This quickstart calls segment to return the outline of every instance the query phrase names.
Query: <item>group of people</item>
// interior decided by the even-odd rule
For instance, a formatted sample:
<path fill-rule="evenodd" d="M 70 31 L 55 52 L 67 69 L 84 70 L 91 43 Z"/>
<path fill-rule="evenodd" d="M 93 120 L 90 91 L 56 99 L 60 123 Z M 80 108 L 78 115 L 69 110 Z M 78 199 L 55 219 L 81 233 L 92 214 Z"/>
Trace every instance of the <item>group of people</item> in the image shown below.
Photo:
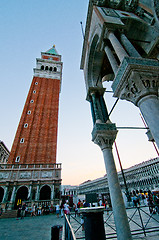
<path fill-rule="evenodd" d="M 19 204 L 18 206 L 17 213 L 17 221 L 18 219 L 22 219 L 26 216 L 32 216 L 30 217 L 44 215 L 45 213 L 45 215 L 50 213 L 51 210 L 48 205 L 44 206 L 45 205 L 39 205 L 37 206 L 36 204 L 32 204 L 31 208 L 28 207 L 26 203 L 21 204 L 23 205 Z"/>
<path fill-rule="evenodd" d="M 140 207 L 141 205 L 148 206 L 149 206 L 149 209 L 150 213 L 154 213 L 155 215 L 155 213 L 159 214 L 159 193 L 151 192 L 150 190 L 146 191 L 139 190 L 141 191 L 135 190 L 137 191 L 133 190 L 135 191 L 130 192 L 130 194 L 133 204 L 134 207 Z"/>

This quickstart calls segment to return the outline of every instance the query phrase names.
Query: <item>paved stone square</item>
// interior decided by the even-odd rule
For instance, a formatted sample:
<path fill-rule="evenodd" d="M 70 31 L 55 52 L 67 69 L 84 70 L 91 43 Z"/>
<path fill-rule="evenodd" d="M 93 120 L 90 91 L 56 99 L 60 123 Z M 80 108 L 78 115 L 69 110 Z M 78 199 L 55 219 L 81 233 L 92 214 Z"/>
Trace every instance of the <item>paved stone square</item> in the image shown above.
<path fill-rule="evenodd" d="M 50 240 L 51 238 L 51 227 L 55 225 L 64 225 L 64 218 L 59 218 L 54 214 L 55 215 L 50 214 L 50 215 L 39 216 L 31 217 L 25 217 L 25 218 L 21 220 L 17 220 L 16 218 L 12 218 L 0 219 L 0 240 Z"/>

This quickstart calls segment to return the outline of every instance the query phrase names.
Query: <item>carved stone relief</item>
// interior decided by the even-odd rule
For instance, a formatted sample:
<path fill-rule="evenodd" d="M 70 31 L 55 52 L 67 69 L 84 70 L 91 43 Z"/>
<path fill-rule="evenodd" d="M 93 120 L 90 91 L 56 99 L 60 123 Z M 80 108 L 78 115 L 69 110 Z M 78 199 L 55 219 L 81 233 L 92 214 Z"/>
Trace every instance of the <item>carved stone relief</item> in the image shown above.
<path fill-rule="evenodd" d="M 31 172 L 22 172 L 19 174 L 19 178 L 22 179 L 26 179 L 31 178 Z"/>
<path fill-rule="evenodd" d="M 143 73 L 136 71 L 132 71 L 126 83 L 121 92 L 120 97 L 121 99 L 125 99 L 132 102 L 136 105 L 141 98 L 147 95 L 152 95 L 150 94 L 157 95 L 158 95 L 159 77 L 157 74 L 143 72 Z"/>
<path fill-rule="evenodd" d="M 9 173 L 2 173 L 1 171 L 0 175 L 0 179 L 5 179 L 9 178 Z"/>
<path fill-rule="evenodd" d="M 48 178 L 52 177 L 52 172 L 48 171 L 44 171 L 43 173 L 42 171 L 42 178 Z"/>

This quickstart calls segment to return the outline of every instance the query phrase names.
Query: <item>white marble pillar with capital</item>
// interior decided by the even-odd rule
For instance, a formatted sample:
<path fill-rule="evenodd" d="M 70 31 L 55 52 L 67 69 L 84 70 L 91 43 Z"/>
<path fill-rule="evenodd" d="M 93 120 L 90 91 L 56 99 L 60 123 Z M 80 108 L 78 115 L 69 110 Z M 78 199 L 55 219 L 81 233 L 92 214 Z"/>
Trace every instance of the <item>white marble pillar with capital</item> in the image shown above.
<path fill-rule="evenodd" d="M 4 193 L 2 201 L 2 203 L 5 203 L 7 195 L 8 190 L 8 186 L 5 186 Z"/>
<path fill-rule="evenodd" d="M 106 170 L 109 188 L 111 200 L 113 211 L 116 229 L 117 235 L 117 239 L 120 240 L 131 240 L 132 238 L 130 229 L 127 216 L 125 207 L 119 182 L 115 164 L 113 155 L 112 150 L 112 146 L 115 140 L 117 132 L 115 124 L 109 123 L 96 123 L 94 126 L 92 133 L 92 141 L 98 145 L 101 149 L 103 153 Z"/>
<path fill-rule="evenodd" d="M 54 185 L 52 185 L 51 190 L 51 200 L 55 199 L 54 198 Z"/>
<path fill-rule="evenodd" d="M 159 149 L 159 127 L 158 129 L 159 121 L 159 100 L 158 96 L 159 76 L 159 62 L 154 60 L 149 59 L 131 58 L 125 58 L 123 62 L 120 67 L 112 86 L 114 92 L 114 96 L 131 102 L 135 105 L 138 106 L 143 116 L 158 147 Z"/>
<path fill-rule="evenodd" d="M 15 196 L 16 186 L 13 187 L 11 198 L 10 200 L 11 204 L 14 200 Z"/>

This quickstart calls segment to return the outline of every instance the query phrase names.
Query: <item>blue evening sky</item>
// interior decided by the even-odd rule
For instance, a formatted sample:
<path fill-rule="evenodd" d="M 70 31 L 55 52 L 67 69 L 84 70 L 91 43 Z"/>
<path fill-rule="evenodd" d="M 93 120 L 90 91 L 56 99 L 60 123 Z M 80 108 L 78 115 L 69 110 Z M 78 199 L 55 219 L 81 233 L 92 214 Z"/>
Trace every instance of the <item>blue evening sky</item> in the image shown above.
<path fill-rule="evenodd" d="M 89 0 L 61 0 L 57 1 L 53 0 L 1 0 L 0 3 L 0 71 L 0 107 L 1 111 L 0 124 L 0 138 L 10 150 L 13 142 L 16 131 L 31 82 L 33 74 L 33 69 L 36 65 L 36 58 L 40 56 L 41 51 L 46 51 L 55 43 L 58 53 L 62 55 L 63 67 L 62 87 L 60 97 L 57 162 L 62 164 L 62 184 L 67 184 L 74 185 L 79 184 L 86 180 L 101 177 L 105 174 L 105 168 L 102 153 L 98 146 L 91 141 L 92 122 L 89 103 L 85 100 L 86 96 L 84 77 L 82 70 L 80 70 L 80 62 L 83 42 L 80 21 L 85 25 Z M 148 142 L 145 130 L 119 130 L 116 141 L 123 166 L 125 168 L 157 156 L 152 143 Z M 111 116 L 111 121 L 116 123 L 117 126 L 143 126 L 139 113 L 138 108 L 131 103 L 124 101 L 119 101 Z M 107 94 L 105 98 L 107 102 L 109 112 L 115 101 L 111 94 Z M 119 165 L 116 153 L 113 149 L 117 168 L 119 171 Z M 105 84 L 106 89 L 111 89 L 111 84 Z"/>

